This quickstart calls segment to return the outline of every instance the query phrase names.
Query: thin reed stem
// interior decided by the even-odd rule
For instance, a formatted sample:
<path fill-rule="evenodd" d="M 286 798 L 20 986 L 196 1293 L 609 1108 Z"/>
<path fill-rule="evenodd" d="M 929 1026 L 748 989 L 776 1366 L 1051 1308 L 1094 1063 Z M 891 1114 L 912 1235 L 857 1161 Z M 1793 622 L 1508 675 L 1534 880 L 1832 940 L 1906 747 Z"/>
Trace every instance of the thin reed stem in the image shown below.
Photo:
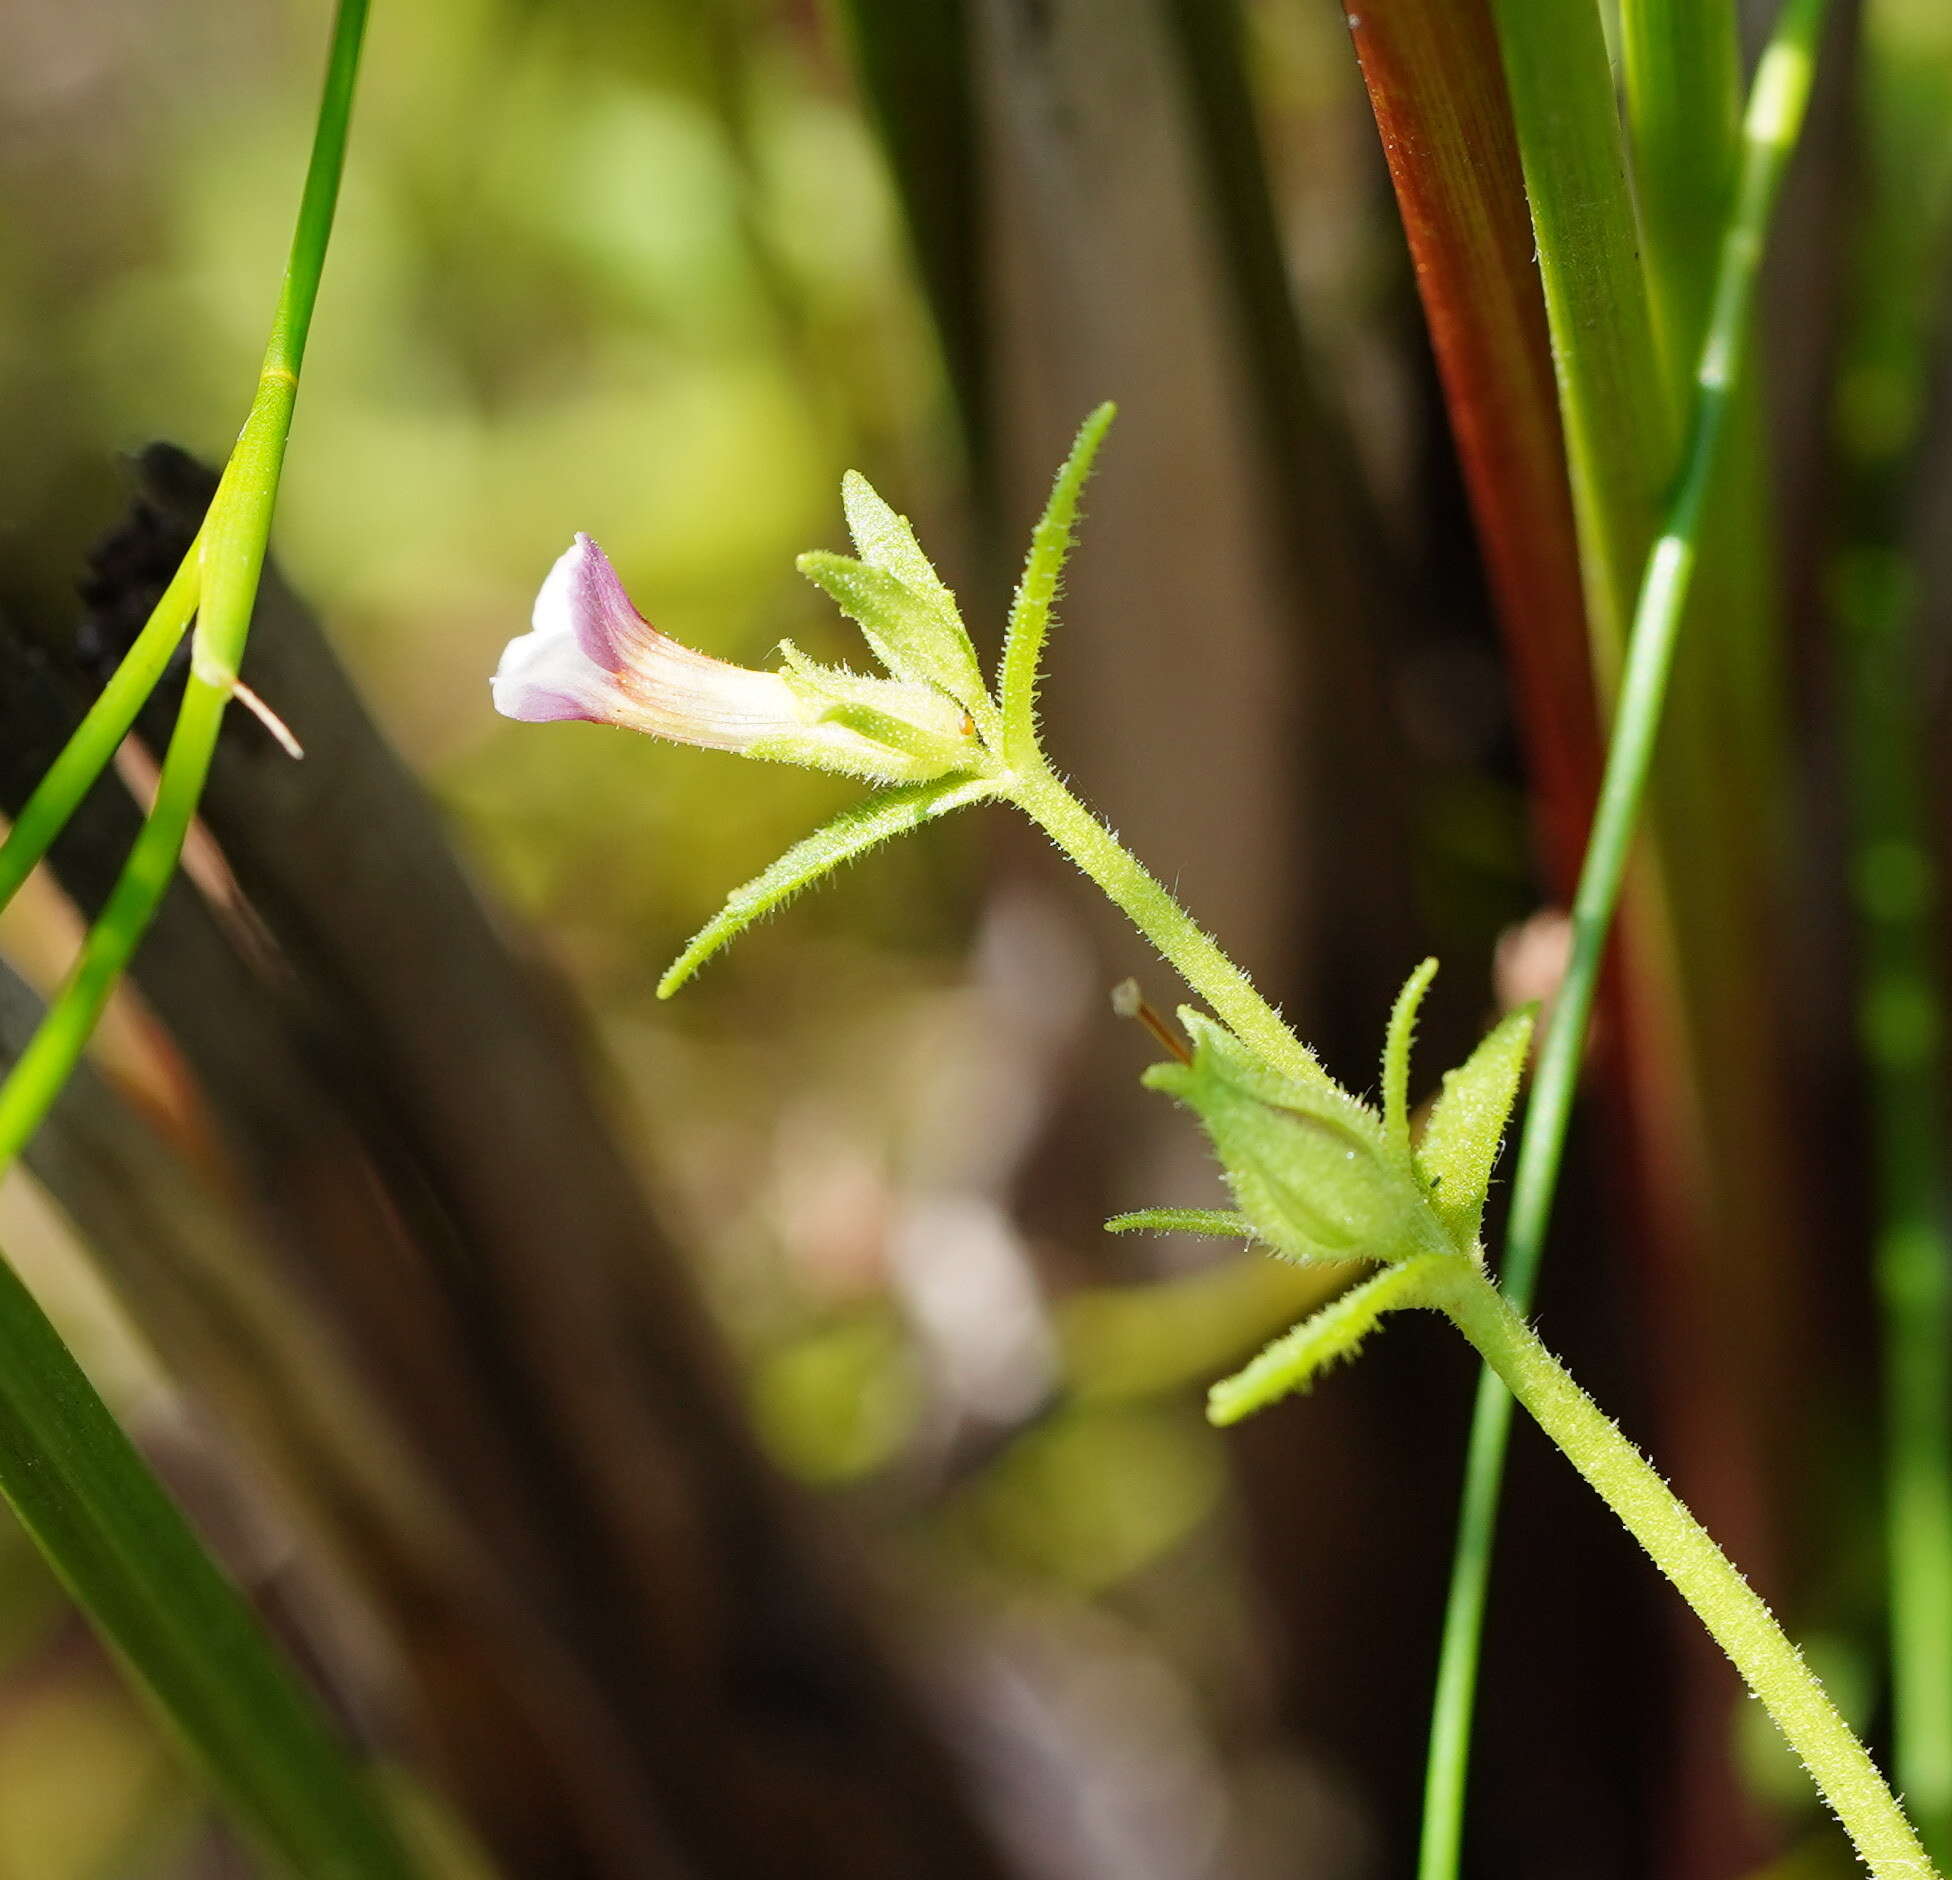
<path fill-rule="evenodd" d="M 1501 1283 L 1514 1311 L 1529 1312 L 1543 1251 L 1603 959 L 1644 797 L 1680 623 L 1696 561 L 1702 519 L 1730 414 L 1738 354 L 1744 342 L 1768 223 L 1804 116 L 1825 0 L 1788 0 L 1757 73 L 1744 123 L 1742 161 L 1735 205 L 1722 243 L 1709 322 L 1695 374 L 1695 400 L 1680 480 L 1642 581 L 1597 812 L 1572 912 L 1572 954 L 1545 1032 L 1520 1140 Z M 1472 1425 L 1433 1710 L 1419 1880 L 1454 1880 L 1460 1861 L 1470 1736 L 1496 1519 L 1511 1413 L 1508 1388 L 1489 1370 L 1480 1380 Z"/>
<path fill-rule="evenodd" d="M 200 589 L 202 536 L 200 531 L 141 631 L 19 813 L 0 848 L 0 909 L 4 909 L 44 856 L 111 760 L 191 625 Z"/>
<path fill-rule="evenodd" d="M 201 793 L 242 659 L 266 548 L 304 355 L 343 169 L 353 90 L 369 0 L 341 0 L 311 163 L 254 400 L 193 553 L 198 570 L 171 583 L 178 609 L 201 590 L 185 696 L 161 771 L 156 797 L 115 888 L 84 942 L 80 959 L 41 1026 L 0 1090 L 0 1173 L 14 1162 L 57 1098 L 170 884 Z M 71 764 L 66 790 L 104 743 L 114 717 L 104 712 L 93 745 Z M 158 631 L 145 656 L 153 661 L 164 636 Z M 134 680 L 118 698 L 117 713 L 134 689 Z"/>
<path fill-rule="evenodd" d="M 281 1872 L 339 1880 L 411 1880 L 415 1867 L 363 1770 L 116 1422 L 16 1272 L 0 1259 L 0 1491 L 81 1607 L 260 1850 Z M 0 1091 L 0 1172 L 25 1146 L 75 1068 L 108 998 L 167 891 L 198 802 L 248 632 L 299 374 L 343 165 L 367 0 L 341 0 L 300 214 L 256 397 L 205 527 L 124 664 L 36 794 L 0 861 L 0 885 L 16 888 L 110 757 L 201 598 L 188 685 L 151 812 L 68 983 Z"/>

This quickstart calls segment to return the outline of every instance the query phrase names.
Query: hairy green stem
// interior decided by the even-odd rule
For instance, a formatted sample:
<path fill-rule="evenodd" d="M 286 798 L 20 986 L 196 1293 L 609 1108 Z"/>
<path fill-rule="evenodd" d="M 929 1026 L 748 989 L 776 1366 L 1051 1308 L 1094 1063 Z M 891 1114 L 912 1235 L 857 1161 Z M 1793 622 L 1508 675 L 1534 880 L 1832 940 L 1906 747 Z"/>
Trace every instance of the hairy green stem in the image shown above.
<path fill-rule="evenodd" d="M 1002 789 L 1113 902 L 1228 1027 L 1274 1069 L 1303 1081 L 1321 1081 L 1324 1076 L 1318 1061 L 1219 946 L 1046 765 L 1038 764 L 1018 772 Z"/>
<path fill-rule="evenodd" d="M 1518 1312 L 1528 1311 L 1545 1243 L 1594 999 L 1651 765 L 1679 628 L 1696 560 L 1701 523 L 1731 411 L 1735 360 L 1746 331 L 1768 222 L 1806 105 L 1823 0 L 1789 0 L 1757 76 L 1744 128 L 1744 148 L 1735 209 L 1724 237 L 1708 327 L 1695 376 L 1695 403 L 1680 481 L 1642 582 L 1600 798 L 1572 912 L 1572 955 L 1544 1035 L 1519 1145 L 1503 1275 L 1505 1290 Z M 1460 1861 L 1469 1743 L 1496 1520 L 1511 1414 L 1510 1397 L 1490 1371 L 1479 1380 L 1433 1706 L 1419 1880 L 1452 1880 Z"/>
<path fill-rule="evenodd" d="M 1877 1880 L 1934 1880 L 1934 1869 L 1882 1777 L 1768 1608 L 1657 1472 L 1549 1353 L 1514 1305 L 1476 1262 L 1461 1255 L 1435 1255 L 1390 1267 L 1266 1353 L 1268 1365 L 1317 1369 L 1315 1346 L 1328 1341 L 1345 1351 L 1385 1310 L 1423 1303 L 1444 1312 L 1482 1355 L 1506 1406 L 1517 1398 L 1689 1602 L 1803 1762 Z M 1227 1024 L 1278 1070 L 1320 1079 L 1320 1068 L 1238 969 L 1167 892 L 1053 774 L 1045 769 L 1013 777 L 1002 790 L 1094 881 Z"/>
<path fill-rule="evenodd" d="M 1575 1382 L 1483 1271 L 1456 1260 L 1430 1280 L 1431 1301 L 1446 1313 L 1682 1594 L 1805 1765 L 1875 1880 L 1924 1880 L 1935 1871 L 1891 1790 L 1771 1611 L 1647 1460 Z"/>

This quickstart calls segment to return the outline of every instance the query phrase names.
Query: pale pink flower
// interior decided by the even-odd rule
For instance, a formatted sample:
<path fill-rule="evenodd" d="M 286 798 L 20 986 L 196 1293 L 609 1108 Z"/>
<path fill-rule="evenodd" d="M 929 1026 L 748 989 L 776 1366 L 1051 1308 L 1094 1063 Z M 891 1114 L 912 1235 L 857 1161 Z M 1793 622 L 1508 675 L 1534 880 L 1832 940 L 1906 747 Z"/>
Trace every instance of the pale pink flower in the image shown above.
<path fill-rule="evenodd" d="M 928 686 L 827 672 L 804 663 L 792 674 L 746 669 L 692 649 L 658 631 L 637 612 L 601 547 L 581 533 L 553 567 L 537 596 L 530 633 L 510 641 L 491 682 L 494 707 L 505 716 L 533 723 L 573 719 L 630 728 L 682 743 L 793 761 L 881 780 L 920 780 L 959 766 L 969 755 L 960 708 Z M 850 706 L 868 710 L 887 723 L 897 743 L 886 743 L 832 717 Z"/>
<path fill-rule="evenodd" d="M 572 719 L 619 725 L 704 747 L 743 751 L 763 738 L 801 730 L 805 721 L 790 687 L 782 675 L 748 670 L 688 648 L 652 627 L 635 609 L 602 548 L 580 533 L 546 578 L 534 606 L 531 632 L 508 643 L 491 684 L 495 708 L 507 717 L 536 723 Z"/>

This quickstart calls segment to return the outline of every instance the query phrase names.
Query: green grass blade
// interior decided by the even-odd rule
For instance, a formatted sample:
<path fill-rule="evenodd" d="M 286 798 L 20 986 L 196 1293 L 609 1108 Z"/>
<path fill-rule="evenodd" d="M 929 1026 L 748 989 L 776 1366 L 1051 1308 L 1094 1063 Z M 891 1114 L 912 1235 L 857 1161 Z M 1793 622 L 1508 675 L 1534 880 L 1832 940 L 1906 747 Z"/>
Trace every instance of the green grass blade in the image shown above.
<path fill-rule="evenodd" d="M 1571 896 L 1603 764 L 1598 711 L 1586 629 L 1581 568 L 1547 323 L 1508 92 L 1488 0 L 1394 0 L 1391 5 L 1350 11 L 1348 24 L 1397 199 L 1505 648 L 1525 752 L 1530 802 L 1552 893 Z"/>
<path fill-rule="evenodd" d="M 1756 76 L 1745 125 L 1736 206 L 1721 241 L 1711 318 L 1695 375 L 1695 401 L 1681 474 L 1663 530 L 1646 562 L 1596 821 L 1573 907 L 1573 957 L 1544 1035 L 1520 1141 L 1502 1285 L 1515 1310 L 1528 1311 L 1544 1246 L 1600 970 L 1649 773 L 1680 621 L 1688 596 L 1707 498 L 1730 417 L 1739 350 L 1748 338 L 1754 287 L 1769 221 L 1807 101 L 1824 0 L 1788 0 Z M 1473 1421 L 1432 1723 L 1419 1880 L 1455 1880 L 1461 1851 L 1464 1792 L 1485 1600 L 1511 1410 L 1511 1396 L 1487 1371 L 1481 1379 Z"/>
<path fill-rule="evenodd" d="M 1742 374 L 1736 413 L 1708 505 L 1698 574 L 1677 668 L 1655 811 L 1690 980 L 1706 989 L 1691 1014 L 1707 1114 L 1729 1118 L 1757 1108 L 1754 1089 L 1730 1089 L 1754 1059 L 1753 1034 L 1768 1021 L 1774 977 L 1758 959 L 1770 914 L 1770 876 L 1783 863 L 1787 700 L 1777 548 L 1769 480 L 1770 446 L 1759 371 Z M 1739 155 L 1742 74 L 1735 0 L 1623 0 L 1620 23 L 1624 86 L 1644 266 L 1662 376 L 1672 412 L 1688 410 L 1690 378 L 1710 313 L 1720 234 L 1732 201 Z M 1725 1141 L 1715 1155 L 1739 1217 L 1755 1213 L 1739 1190 L 1752 1157 Z M 1765 1262 L 1779 1264 L 1782 1242 L 1771 1234 Z"/>
<path fill-rule="evenodd" d="M 78 1603 L 257 1842 L 294 1875 L 384 1880 L 413 1871 L 362 1776 L 350 1765 L 318 1708 L 269 1644 L 245 1600 L 216 1566 L 99 1398 L 54 1329 L 10 1267 L 0 1260 L 0 1490 Z"/>
<path fill-rule="evenodd" d="M 12 1164 L 47 1111 L 87 1041 L 172 880 L 231 698 L 249 629 L 343 165 L 367 0 L 341 0 L 310 166 L 256 394 L 201 534 L 201 601 L 184 699 L 163 763 L 155 801 L 113 892 L 84 942 L 80 960 L 41 1027 L 0 1090 L 0 1172 Z"/>
<path fill-rule="evenodd" d="M 1621 46 L 1625 96 L 1644 237 L 1643 257 L 1650 304 L 1665 372 L 1677 408 L 1681 408 L 1711 303 L 1719 238 L 1728 212 L 1739 148 L 1742 73 L 1734 0 L 1621 0 Z"/>
<path fill-rule="evenodd" d="M 375 1796 L 237 1591 L 211 1561 L 12 1270 L 0 1261 L 0 1489 L 102 1635 L 255 1840 L 294 1875 L 404 1877 L 413 1867 Z M 297 382 L 341 174 L 367 4 L 341 0 L 301 209 L 255 400 L 204 530 L 194 573 L 180 573 L 142 639 L 142 660 L 93 723 L 93 740 L 67 759 L 60 790 L 86 789 L 81 773 L 121 735 L 115 723 L 200 586 L 202 605 L 186 692 L 149 818 L 64 990 L 0 1091 L 0 1170 L 13 1162 L 58 1096 L 170 882 L 202 788 L 249 627 Z M 29 845 L 52 834 L 52 810 L 32 832 Z"/>
<path fill-rule="evenodd" d="M 1494 12 L 1536 235 L 1538 259 L 1558 365 L 1562 416 L 1581 543 L 1589 619 L 1602 685 L 1613 691 L 1658 501 L 1673 462 L 1674 426 L 1660 377 L 1612 80 L 1598 7 L 1592 0 L 1494 0 Z"/>
<path fill-rule="evenodd" d="M 885 792 L 856 804 L 786 852 L 759 875 L 732 892 L 723 908 L 689 943 L 659 981 L 658 998 L 669 999 L 717 952 L 745 929 L 830 872 L 888 840 L 959 808 L 996 795 L 996 785 L 991 780 L 960 778 L 947 783 L 933 782 Z"/>

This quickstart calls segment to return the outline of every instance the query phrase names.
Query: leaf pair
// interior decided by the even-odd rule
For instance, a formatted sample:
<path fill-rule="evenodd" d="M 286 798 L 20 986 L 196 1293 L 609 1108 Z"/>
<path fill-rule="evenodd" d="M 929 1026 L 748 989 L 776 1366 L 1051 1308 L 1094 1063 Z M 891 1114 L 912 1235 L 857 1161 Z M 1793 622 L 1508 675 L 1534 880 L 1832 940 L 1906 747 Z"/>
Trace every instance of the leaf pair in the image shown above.
<path fill-rule="evenodd" d="M 801 556 L 796 566 L 858 624 L 872 651 L 898 684 L 820 666 L 785 646 L 786 681 L 824 725 L 840 725 L 898 756 L 911 780 L 851 807 L 732 893 L 719 913 L 692 939 L 659 983 L 658 997 L 669 998 L 739 932 L 830 872 L 894 836 L 969 804 L 1008 794 L 1013 771 L 1038 761 L 1034 727 L 1034 687 L 1063 564 L 1073 541 L 1081 491 L 1115 410 L 1107 403 L 1087 418 L 1058 477 L 1032 541 L 1007 627 L 999 680 L 1001 703 L 992 697 L 954 596 L 923 551 L 910 524 L 852 470 L 843 479 L 843 504 L 856 558 L 818 550 Z M 752 756 L 807 762 L 791 740 L 759 741 L 746 748 Z M 899 717 L 890 717 L 885 701 L 905 694 Z M 880 774 L 901 777 L 903 770 L 892 763 Z"/>

